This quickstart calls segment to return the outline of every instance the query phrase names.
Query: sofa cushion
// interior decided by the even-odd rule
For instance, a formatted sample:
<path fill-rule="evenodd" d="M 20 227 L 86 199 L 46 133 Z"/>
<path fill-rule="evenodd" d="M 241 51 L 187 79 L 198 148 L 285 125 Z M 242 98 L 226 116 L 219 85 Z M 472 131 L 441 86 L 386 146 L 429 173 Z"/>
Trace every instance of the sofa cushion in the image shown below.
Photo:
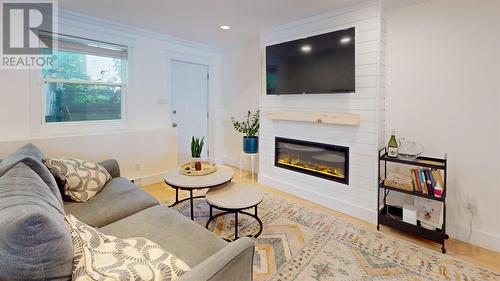
<path fill-rule="evenodd" d="M 167 251 L 171 253 L 185 262 L 192 268 L 194 267 L 227 245 L 227 242 L 212 233 L 201 226 L 193 222 L 186 217 L 174 210 L 162 205 L 158 205 L 147 209 L 102 228 L 99 230 L 105 234 L 116 236 L 120 238 L 133 237 L 143 237 L 154 242 Z"/>
<path fill-rule="evenodd" d="M 175 280 L 190 269 L 184 262 L 166 251 L 154 243 L 141 237 L 135 238 L 119 239 L 110 235 L 104 235 L 98 230 L 79 221 L 71 215 L 66 215 L 65 220 L 70 230 L 73 241 L 74 248 L 73 271 L 72 279 L 77 281 L 82 280 L 118 280 L 122 281 L 127 280 Z"/>
<path fill-rule="evenodd" d="M 112 178 L 119 177 L 120 177 L 120 168 L 117 160 L 115 159 L 110 159 L 99 162 L 98 164 L 105 168 L 108 171 Z"/>
<path fill-rule="evenodd" d="M 0 164 L 0 177 L 4 174 L 17 164 L 21 162 L 25 164 L 31 168 L 35 172 L 39 175 L 41 179 L 45 182 L 52 192 L 57 198 L 58 201 L 61 206 L 63 205 L 62 197 L 55 179 L 46 166 L 42 162 L 44 156 L 40 149 L 33 145 L 29 143 L 15 151 L 15 152 L 4 159 Z"/>
<path fill-rule="evenodd" d="M 40 177 L 24 163 L 19 163 L 0 177 L 0 280 L 67 280 L 71 279 L 73 248 L 70 234 L 64 222 L 64 213 L 55 196 Z"/>
<path fill-rule="evenodd" d="M 140 188 L 123 177 L 110 179 L 99 193 L 84 203 L 69 201 L 64 202 L 65 213 L 74 215 L 78 219 L 85 223 L 94 227 L 100 227 L 114 222 L 148 208 L 158 204 L 158 201 Z"/>
<path fill-rule="evenodd" d="M 111 176 L 107 170 L 100 165 L 86 161 L 74 158 L 63 158 L 59 159 L 48 159 L 44 161 L 45 165 L 49 168 L 53 175 L 59 179 L 63 185 L 64 194 L 76 202 L 85 202 L 97 194 L 111 178 Z"/>

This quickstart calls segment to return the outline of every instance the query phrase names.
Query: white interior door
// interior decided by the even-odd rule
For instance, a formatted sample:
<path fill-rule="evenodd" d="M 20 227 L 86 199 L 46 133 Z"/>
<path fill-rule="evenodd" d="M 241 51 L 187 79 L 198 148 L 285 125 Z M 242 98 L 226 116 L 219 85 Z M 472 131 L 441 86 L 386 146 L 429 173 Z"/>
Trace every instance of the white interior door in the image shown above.
<path fill-rule="evenodd" d="M 173 125 L 178 128 L 177 146 L 178 148 L 178 164 L 186 163 L 191 160 L 191 156 L 190 145 L 192 136 L 199 137 L 205 137 L 205 144 L 203 148 L 202 157 L 208 160 L 208 66 L 197 64 L 178 61 L 173 60 L 172 63 L 172 103 L 171 114 Z"/>

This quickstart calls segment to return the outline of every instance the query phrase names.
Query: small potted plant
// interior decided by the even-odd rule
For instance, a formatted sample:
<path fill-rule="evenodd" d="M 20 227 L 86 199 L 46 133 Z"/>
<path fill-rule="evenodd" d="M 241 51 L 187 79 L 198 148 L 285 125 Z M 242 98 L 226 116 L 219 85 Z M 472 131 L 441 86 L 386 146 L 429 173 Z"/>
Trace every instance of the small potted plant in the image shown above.
<path fill-rule="evenodd" d="M 231 118 L 232 125 L 236 131 L 245 134 L 243 138 L 243 151 L 249 154 L 253 154 L 258 152 L 258 139 L 257 135 L 259 130 L 260 122 L 260 112 L 258 109 L 254 114 L 249 109 L 247 116 L 246 121 L 236 121 L 234 117 Z"/>
<path fill-rule="evenodd" d="M 203 149 L 204 141 L 204 137 L 201 138 L 192 136 L 191 147 L 192 163 L 192 167 L 197 171 L 199 171 L 202 169 L 201 162 L 201 154 Z"/>

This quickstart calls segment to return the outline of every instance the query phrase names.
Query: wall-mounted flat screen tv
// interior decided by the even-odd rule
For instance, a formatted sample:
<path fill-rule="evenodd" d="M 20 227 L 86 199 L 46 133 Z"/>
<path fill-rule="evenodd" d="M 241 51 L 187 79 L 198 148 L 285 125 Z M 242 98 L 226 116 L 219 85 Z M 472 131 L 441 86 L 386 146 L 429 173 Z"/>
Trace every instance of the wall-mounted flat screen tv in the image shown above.
<path fill-rule="evenodd" d="M 266 86 L 268 95 L 313 94 L 344 93 L 351 93 L 355 91 L 355 27 L 351 28 L 309 37 L 266 47 Z"/>

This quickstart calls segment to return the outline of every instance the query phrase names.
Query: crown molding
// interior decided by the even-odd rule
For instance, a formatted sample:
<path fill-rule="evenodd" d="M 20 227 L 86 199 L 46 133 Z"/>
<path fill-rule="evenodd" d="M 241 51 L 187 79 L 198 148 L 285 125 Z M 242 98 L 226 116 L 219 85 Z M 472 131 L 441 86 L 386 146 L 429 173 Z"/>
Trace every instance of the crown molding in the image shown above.
<path fill-rule="evenodd" d="M 94 26 L 106 31 L 113 30 L 111 31 L 122 33 L 127 37 L 139 36 L 153 39 L 165 42 L 212 53 L 221 53 L 218 48 L 204 44 L 192 41 L 181 39 L 173 36 L 149 30 L 112 21 L 87 15 L 63 9 L 59 9 L 58 12 L 59 24 L 63 24 L 70 22 Z"/>

